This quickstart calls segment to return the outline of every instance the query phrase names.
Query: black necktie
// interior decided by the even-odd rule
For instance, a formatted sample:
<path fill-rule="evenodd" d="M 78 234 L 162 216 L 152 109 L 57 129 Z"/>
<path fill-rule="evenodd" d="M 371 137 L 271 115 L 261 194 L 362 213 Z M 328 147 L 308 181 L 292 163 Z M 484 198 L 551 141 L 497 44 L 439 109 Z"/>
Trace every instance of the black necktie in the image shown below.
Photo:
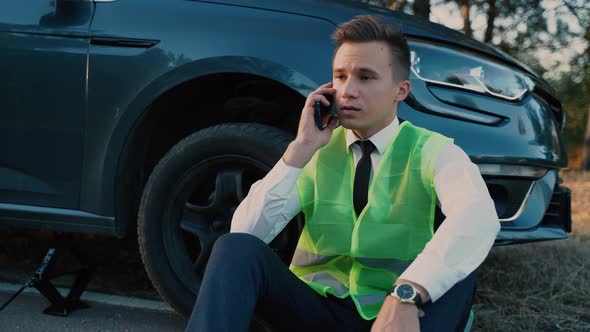
<path fill-rule="evenodd" d="M 361 147 L 362 152 L 362 156 L 357 165 L 354 180 L 353 199 L 355 211 L 358 217 L 367 203 L 368 191 L 371 169 L 371 160 L 370 155 L 376 148 L 370 140 L 365 141 L 356 141 L 355 143 Z"/>

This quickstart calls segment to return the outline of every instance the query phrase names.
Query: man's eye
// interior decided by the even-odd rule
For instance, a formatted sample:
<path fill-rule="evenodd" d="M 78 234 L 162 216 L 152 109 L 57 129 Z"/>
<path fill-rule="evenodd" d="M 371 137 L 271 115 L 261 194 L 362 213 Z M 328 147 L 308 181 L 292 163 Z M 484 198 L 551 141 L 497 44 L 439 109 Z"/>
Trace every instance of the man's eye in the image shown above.
<path fill-rule="evenodd" d="M 345 76 L 341 75 L 337 75 L 335 76 L 334 77 L 334 78 L 340 80 L 345 79 Z"/>
<path fill-rule="evenodd" d="M 372 78 L 368 76 L 361 76 L 361 80 L 367 80 Z"/>

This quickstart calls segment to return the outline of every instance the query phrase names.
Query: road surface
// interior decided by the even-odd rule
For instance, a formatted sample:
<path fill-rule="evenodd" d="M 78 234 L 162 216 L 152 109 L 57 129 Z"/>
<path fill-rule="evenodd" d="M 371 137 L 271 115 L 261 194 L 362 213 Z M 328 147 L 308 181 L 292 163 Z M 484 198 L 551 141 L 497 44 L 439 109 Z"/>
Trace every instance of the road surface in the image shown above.
<path fill-rule="evenodd" d="M 42 331 L 47 332 L 104 331 L 123 331 L 127 332 L 136 331 L 183 331 L 186 321 L 163 302 L 119 296 L 113 296 L 105 294 L 85 292 L 82 297 L 92 307 L 72 312 L 68 317 L 58 317 L 41 313 L 50 303 L 34 289 L 30 288 L 20 295 L 0 313 L 0 331 L 5 332 L 19 331 L 30 332 Z M 20 286 L 0 282 L 0 305 L 4 303 Z"/>

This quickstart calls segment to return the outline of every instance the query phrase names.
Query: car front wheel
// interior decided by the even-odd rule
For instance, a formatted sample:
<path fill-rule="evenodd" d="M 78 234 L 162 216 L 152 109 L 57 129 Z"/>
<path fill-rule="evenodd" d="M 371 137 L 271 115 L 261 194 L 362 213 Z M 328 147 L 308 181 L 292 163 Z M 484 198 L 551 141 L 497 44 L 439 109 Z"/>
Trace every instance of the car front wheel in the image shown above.
<path fill-rule="evenodd" d="M 140 251 L 147 273 L 158 292 L 174 309 L 187 317 L 191 312 L 213 244 L 220 235 L 229 232 L 232 215 L 252 184 L 264 176 L 281 157 L 292 136 L 282 130 L 258 124 L 240 123 L 219 125 L 198 131 L 178 143 L 161 159 L 152 172 L 143 192 L 138 215 L 138 238 Z M 302 225 L 302 217 L 297 217 L 269 244 L 285 263 L 290 262 Z"/>

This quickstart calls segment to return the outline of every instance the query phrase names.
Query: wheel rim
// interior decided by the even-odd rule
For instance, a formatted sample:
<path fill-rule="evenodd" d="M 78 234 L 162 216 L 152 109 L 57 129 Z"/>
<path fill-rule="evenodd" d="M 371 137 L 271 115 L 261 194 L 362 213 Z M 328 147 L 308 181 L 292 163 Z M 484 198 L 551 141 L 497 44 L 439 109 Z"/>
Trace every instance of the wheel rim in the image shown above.
<path fill-rule="evenodd" d="M 183 174 L 172 188 L 162 219 L 162 238 L 165 252 L 171 269 L 182 284 L 196 294 L 199 288 L 202 276 L 214 243 L 219 237 L 229 231 L 233 214 L 253 183 L 264 176 L 271 168 L 253 158 L 237 155 L 221 155 L 202 160 Z M 270 243 L 271 248 L 287 263 L 292 254 L 293 241 L 297 240 L 298 235 L 297 226 L 303 222 L 300 219 L 298 223 L 291 222 L 288 228 Z"/>

